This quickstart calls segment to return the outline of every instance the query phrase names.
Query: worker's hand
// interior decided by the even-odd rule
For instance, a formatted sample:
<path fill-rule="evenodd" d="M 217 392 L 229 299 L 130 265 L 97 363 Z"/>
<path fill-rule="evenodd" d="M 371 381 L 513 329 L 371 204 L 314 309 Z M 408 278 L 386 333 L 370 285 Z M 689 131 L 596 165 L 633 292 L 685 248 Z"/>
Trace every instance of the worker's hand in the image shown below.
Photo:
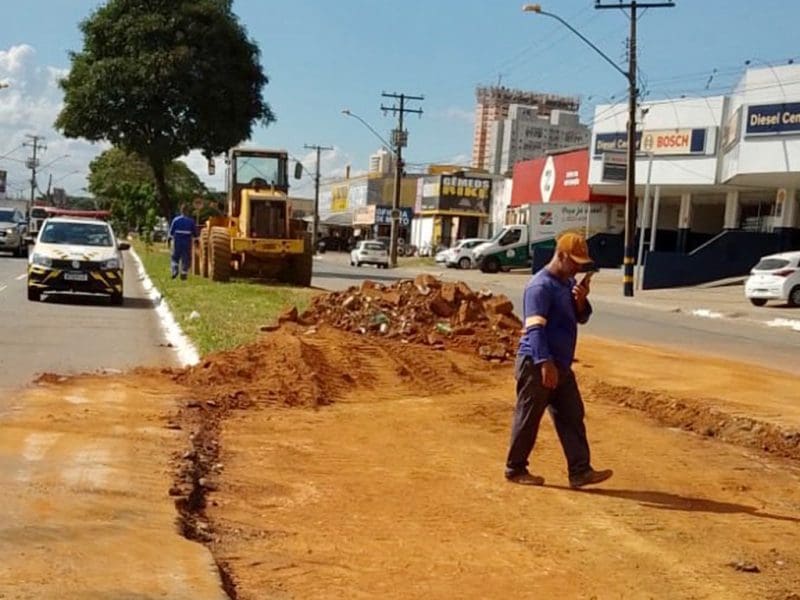
<path fill-rule="evenodd" d="M 588 281 L 584 280 L 579 284 L 575 285 L 572 290 L 573 296 L 578 314 L 582 314 L 586 310 L 587 302 L 587 297 L 589 292 Z"/>
<path fill-rule="evenodd" d="M 558 386 L 559 374 L 554 362 L 549 360 L 541 363 L 542 385 L 547 389 L 554 389 Z"/>

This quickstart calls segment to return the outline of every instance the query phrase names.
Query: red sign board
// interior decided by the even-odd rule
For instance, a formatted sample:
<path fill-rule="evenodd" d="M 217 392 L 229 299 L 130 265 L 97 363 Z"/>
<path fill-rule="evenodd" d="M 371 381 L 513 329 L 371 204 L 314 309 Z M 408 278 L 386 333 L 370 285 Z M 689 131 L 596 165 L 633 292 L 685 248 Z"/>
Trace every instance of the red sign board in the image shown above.
<path fill-rule="evenodd" d="M 625 198 L 592 194 L 588 184 L 589 154 L 588 148 L 574 151 L 559 153 L 516 163 L 513 170 L 513 181 L 511 206 L 519 206 L 527 204 L 583 202 L 619 202 Z"/>

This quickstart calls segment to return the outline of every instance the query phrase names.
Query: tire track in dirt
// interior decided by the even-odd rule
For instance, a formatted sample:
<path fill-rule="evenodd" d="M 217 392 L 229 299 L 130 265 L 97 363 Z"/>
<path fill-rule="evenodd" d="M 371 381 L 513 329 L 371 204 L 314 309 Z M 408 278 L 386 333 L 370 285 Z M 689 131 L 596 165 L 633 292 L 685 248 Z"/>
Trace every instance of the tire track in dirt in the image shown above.
<path fill-rule="evenodd" d="M 173 489 L 185 536 L 214 547 L 234 529 L 243 540 L 280 538 L 281 533 L 260 530 L 226 517 L 215 521 L 207 516 L 207 498 L 223 486 L 237 485 L 225 479 L 221 461 L 220 438 L 225 422 L 234 411 L 239 415 L 276 408 L 319 409 L 334 403 L 407 402 L 410 410 L 421 397 L 441 402 L 467 391 L 480 393 L 482 387 L 495 385 L 498 377 L 508 380 L 511 369 L 506 365 L 494 365 L 467 354 L 345 332 L 327 326 L 311 327 L 288 323 L 250 346 L 207 358 L 202 364 L 172 376 L 191 391 L 191 398 L 175 417 L 175 423 L 189 432 L 193 447 L 180 458 Z M 588 404 L 606 404 L 645 413 L 667 425 L 706 435 L 703 427 L 714 426 L 714 438 L 779 455 L 798 459 L 794 435 L 760 422 L 744 428 L 742 417 L 725 416 L 718 408 L 656 392 L 648 392 L 604 382 L 600 373 L 584 372 L 580 376 Z M 675 588 L 692 570 L 681 566 L 681 556 L 666 554 L 640 540 L 651 529 L 664 527 L 651 519 L 640 522 L 634 519 L 621 523 L 612 515 L 598 515 L 587 531 L 593 535 L 617 537 L 619 546 L 651 556 L 648 560 L 681 575 L 671 579 Z M 508 427 L 510 408 L 473 402 L 453 413 L 450 418 L 489 426 L 495 434 Z M 237 598 L 237 570 L 224 557 L 216 556 L 228 593 Z M 696 580 L 684 589 L 713 596 L 719 589 Z"/>

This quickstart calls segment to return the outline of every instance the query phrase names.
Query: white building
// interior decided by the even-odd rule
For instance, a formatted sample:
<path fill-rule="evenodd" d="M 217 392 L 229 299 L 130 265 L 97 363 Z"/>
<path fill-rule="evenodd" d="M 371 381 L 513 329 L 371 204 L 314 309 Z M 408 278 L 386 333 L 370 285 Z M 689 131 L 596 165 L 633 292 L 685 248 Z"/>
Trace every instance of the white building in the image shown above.
<path fill-rule="evenodd" d="M 489 137 L 489 169 L 494 173 L 508 173 L 516 162 L 540 156 L 549 151 L 587 144 L 591 131 L 584 125 L 580 124 L 578 113 L 561 110 L 552 110 L 546 115 L 541 115 L 539 106 L 530 106 L 518 104 L 510 104 L 507 118 L 494 121 L 491 125 Z"/>
<path fill-rule="evenodd" d="M 647 229 L 655 222 L 654 254 L 647 257 L 645 279 L 658 287 L 673 280 L 672 285 L 697 283 L 703 269 L 707 280 L 746 272 L 764 252 L 800 247 L 798 197 L 800 181 L 800 65 L 748 69 L 730 96 L 699 97 L 643 103 L 637 133 L 636 190 L 638 201 L 638 226 Z M 590 150 L 591 158 L 589 183 L 595 193 L 625 196 L 626 104 L 597 106 Z M 648 182 L 651 200 L 645 207 L 644 198 Z"/>
<path fill-rule="evenodd" d="M 383 147 L 369 157 L 369 174 L 376 174 L 387 175 L 392 173 L 394 164 L 393 155 Z"/>

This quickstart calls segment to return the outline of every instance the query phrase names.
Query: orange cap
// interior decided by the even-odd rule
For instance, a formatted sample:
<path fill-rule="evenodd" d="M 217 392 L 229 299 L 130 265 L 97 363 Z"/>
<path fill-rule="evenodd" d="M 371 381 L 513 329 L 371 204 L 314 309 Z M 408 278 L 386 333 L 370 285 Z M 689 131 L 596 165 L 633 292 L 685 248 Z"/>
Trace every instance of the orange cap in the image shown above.
<path fill-rule="evenodd" d="M 589 255 L 588 246 L 585 238 L 581 235 L 576 233 L 568 232 L 557 239 L 556 252 L 564 252 L 575 262 L 582 265 L 593 262 Z"/>

